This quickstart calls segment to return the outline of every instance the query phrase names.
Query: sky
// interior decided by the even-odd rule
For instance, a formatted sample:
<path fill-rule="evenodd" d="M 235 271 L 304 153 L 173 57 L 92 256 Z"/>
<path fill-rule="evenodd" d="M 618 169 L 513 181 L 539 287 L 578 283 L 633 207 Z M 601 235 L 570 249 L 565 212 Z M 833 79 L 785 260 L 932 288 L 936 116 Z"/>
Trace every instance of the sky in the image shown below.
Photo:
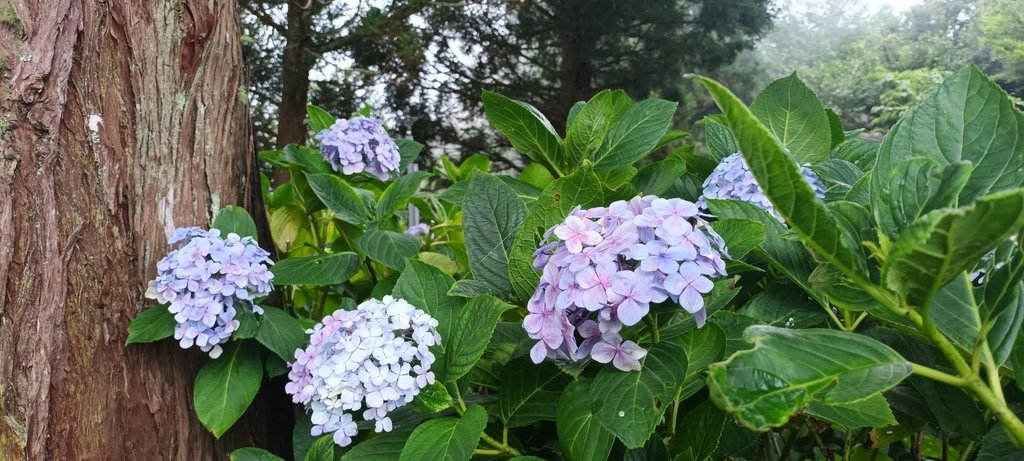
<path fill-rule="evenodd" d="M 910 7 L 919 3 L 922 0 L 866 0 L 865 3 L 869 5 L 869 7 L 877 11 L 877 10 L 888 7 L 897 13 L 904 11 Z"/>

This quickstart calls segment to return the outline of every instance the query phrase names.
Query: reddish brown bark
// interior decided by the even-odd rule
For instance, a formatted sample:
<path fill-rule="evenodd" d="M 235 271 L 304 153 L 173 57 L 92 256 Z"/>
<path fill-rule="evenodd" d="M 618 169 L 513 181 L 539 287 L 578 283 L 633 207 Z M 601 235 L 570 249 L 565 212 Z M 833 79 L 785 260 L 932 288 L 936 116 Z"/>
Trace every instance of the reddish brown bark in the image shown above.
<path fill-rule="evenodd" d="M 190 387 L 203 355 L 194 351 L 183 351 L 170 341 L 144 346 L 124 347 L 128 323 L 150 304 L 141 295 L 158 259 L 167 252 L 166 236 L 175 226 L 206 225 L 215 209 L 230 204 L 254 205 L 253 161 L 248 142 L 239 28 L 234 0 L 0 0 L 0 8 L 10 1 L 19 23 L 0 24 L 0 95 L 0 110 L 8 127 L 0 141 L 0 459 L 63 460 L 173 459 L 188 460 L 226 459 L 229 449 L 252 443 L 263 436 L 259 404 L 219 442 L 206 432 L 194 417 Z M 94 115 L 103 119 L 93 130 L 89 125 Z"/>

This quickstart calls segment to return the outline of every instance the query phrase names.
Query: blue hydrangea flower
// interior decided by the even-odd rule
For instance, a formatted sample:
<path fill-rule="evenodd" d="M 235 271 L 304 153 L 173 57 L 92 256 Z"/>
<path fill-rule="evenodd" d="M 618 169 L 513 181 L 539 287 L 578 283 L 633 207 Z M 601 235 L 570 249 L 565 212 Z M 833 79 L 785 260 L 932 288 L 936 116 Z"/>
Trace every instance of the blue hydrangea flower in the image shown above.
<path fill-rule="evenodd" d="M 376 118 L 356 117 L 350 120 L 339 119 L 330 127 L 315 135 L 316 139 L 320 141 L 320 152 L 336 171 L 346 174 L 368 173 L 382 180 L 386 180 L 399 169 L 400 157 L 397 145 L 384 129 Z"/>
<path fill-rule="evenodd" d="M 646 351 L 632 341 L 624 340 L 619 333 L 622 327 L 636 325 L 648 314 L 651 304 L 672 301 L 694 316 L 701 327 L 706 319 L 703 296 L 713 289 L 712 279 L 727 275 L 722 257 L 726 251 L 724 242 L 699 215 L 696 204 L 680 199 L 664 199 L 648 196 L 613 203 L 606 207 L 573 211 L 562 223 L 548 230 L 540 247 L 535 253 L 534 268 L 541 271 L 540 283 L 528 303 L 528 314 L 522 323 L 529 336 L 538 341 L 531 351 L 532 360 L 538 364 L 545 358 L 574 361 L 588 356 L 601 363 L 610 363 L 622 370 L 638 370 Z"/>
<path fill-rule="evenodd" d="M 409 227 L 405 232 L 405 234 L 415 236 L 425 236 L 429 235 L 430 231 L 430 226 L 425 223 L 420 223 Z"/>
<path fill-rule="evenodd" d="M 745 160 L 740 153 L 735 153 L 723 159 L 706 179 L 703 184 L 703 193 L 696 203 L 701 210 L 707 210 L 706 199 L 730 199 L 750 202 L 760 207 L 781 221 L 783 220 L 764 193 L 749 169 Z M 817 175 L 805 164 L 801 169 L 803 175 L 819 198 L 825 198 L 825 185 Z"/>
<path fill-rule="evenodd" d="M 387 413 L 410 402 L 420 391 L 436 380 L 430 368 L 435 358 L 428 348 L 441 343 L 436 330 L 438 322 L 426 313 L 401 299 L 385 296 L 382 300 L 369 299 L 351 311 L 337 310 L 306 332 L 310 334 L 309 346 L 295 351 L 295 362 L 290 363 L 289 383 L 285 387 L 295 403 L 305 404 L 312 412 L 311 418 L 313 425 L 310 435 L 317 436 L 332 432 L 335 443 L 341 446 L 348 446 L 358 430 L 354 414 L 361 409 L 364 421 L 375 421 L 375 432 L 392 431 L 392 423 Z"/>
<path fill-rule="evenodd" d="M 264 311 L 251 300 L 268 295 L 272 290 L 269 253 L 259 247 L 251 237 L 242 238 L 232 232 L 223 239 L 218 229 L 206 230 L 194 227 L 176 229 L 167 242 L 171 245 L 185 242 L 181 248 L 172 251 L 157 263 L 158 275 L 148 286 L 146 297 L 167 304 L 176 321 L 175 336 L 182 348 L 198 347 L 213 358 L 218 358 L 222 351 L 221 344 L 227 342 L 238 327 L 237 309 L 246 306 L 259 315 Z"/>

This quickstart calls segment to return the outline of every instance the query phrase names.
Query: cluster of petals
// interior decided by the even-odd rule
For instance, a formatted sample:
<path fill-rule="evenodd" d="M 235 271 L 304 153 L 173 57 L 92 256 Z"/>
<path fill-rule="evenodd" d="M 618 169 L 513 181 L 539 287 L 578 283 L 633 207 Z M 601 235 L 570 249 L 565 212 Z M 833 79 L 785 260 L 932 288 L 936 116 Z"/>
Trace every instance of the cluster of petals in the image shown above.
<path fill-rule="evenodd" d="M 176 229 L 168 240 L 171 245 L 186 242 L 179 249 L 173 250 L 157 263 L 157 277 L 150 282 L 146 293 L 147 297 L 167 304 L 176 321 L 175 337 L 183 349 L 196 346 L 216 359 L 222 352 L 221 344 L 227 342 L 238 327 L 237 308 L 248 308 L 257 314 L 262 314 L 263 310 L 252 301 L 267 295 L 272 290 L 269 253 L 258 246 L 252 237 L 243 237 L 231 232 L 223 239 L 218 229 L 205 230 L 194 227 Z"/>
<path fill-rule="evenodd" d="M 430 235 L 430 226 L 426 223 L 420 223 L 410 226 L 405 232 L 405 234 L 415 236 L 422 236 L 424 237 Z"/>
<path fill-rule="evenodd" d="M 346 174 L 368 173 L 382 180 L 386 180 L 399 169 L 400 157 L 397 144 L 388 134 L 376 118 L 356 117 L 350 120 L 339 119 L 330 127 L 319 132 L 315 137 L 320 143 L 320 152 L 336 171 Z"/>
<path fill-rule="evenodd" d="M 535 255 L 534 268 L 542 272 L 539 284 L 528 303 L 528 313 L 523 324 L 530 337 L 538 341 L 530 352 L 533 362 L 540 363 L 545 357 L 557 360 L 577 361 L 588 356 L 601 363 L 610 363 L 622 370 L 637 370 L 647 350 L 621 336 L 622 327 L 638 324 L 648 313 L 651 305 L 671 300 L 693 315 L 700 326 L 707 317 L 703 297 L 713 289 L 712 279 L 727 275 L 722 257 L 726 250 L 724 242 L 701 217 L 695 204 L 678 198 L 665 199 L 647 196 L 614 202 L 607 207 L 574 210 L 562 223 L 549 230 Z"/>
<path fill-rule="evenodd" d="M 391 431 L 393 425 L 387 413 L 412 401 L 421 390 L 434 382 L 435 378 L 430 368 L 435 359 L 429 348 L 440 343 L 441 337 L 436 333 L 437 320 L 403 300 L 385 296 L 382 300 L 370 299 L 357 306 L 355 310 L 337 310 L 306 332 L 310 335 L 309 346 L 295 351 L 295 362 L 290 364 L 289 382 L 285 388 L 295 403 L 304 403 L 311 412 L 312 427 L 311 434 L 315 436 L 333 432 L 333 440 L 340 446 L 348 446 L 357 432 L 355 412 L 362 410 L 363 421 L 375 421 L 375 432 Z"/>
<path fill-rule="evenodd" d="M 780 221 L 783 220 L 762 190 L 741 154 L 737 152 L 727 157 L 720 162 L 704 182 L 702 195 L 696 203 L 701 210 L 707 210 L 706 199 L 739 200 L 752 203 L 763 209 Z M 825 188 L 824 184 L 818 176 L 805 164 L 801 169 L 802 174 L 819 198 L 824 198 Z"/>

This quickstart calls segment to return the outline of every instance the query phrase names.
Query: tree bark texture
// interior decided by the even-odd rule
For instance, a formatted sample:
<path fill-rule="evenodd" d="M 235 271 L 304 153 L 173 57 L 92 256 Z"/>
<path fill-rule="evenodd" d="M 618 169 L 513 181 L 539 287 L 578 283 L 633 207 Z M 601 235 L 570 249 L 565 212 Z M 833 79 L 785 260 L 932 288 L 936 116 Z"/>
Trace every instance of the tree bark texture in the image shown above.
<path fill-rule="evenodd" d="M 282 90 L 278 114 L 278 131 L 276 145 L 280 149 L 289 144 L 300 144 L 306 141 L 307 129 L 304 123 L 310 85 L 309 74 L 316 62 L 316 57 L 309 48 L 313 24 L 314 4 L 301 0 L 292 0 L 288 2 L 286 33 L 286 43 L 282 56 L 282 72 L 281 76 Z"/>
<path fill-rule="evenodd" d="M 182 351 L 171 341 L 125 347 L 129 321 L 153 303 L 142 298 L 146 283 L 155 274 L 155 264 L 168 250 L 165 237 L 177 226 L 206 225 L 216 209 L 232 203 L 252 209 L 259 196 L 249 138 L 236 1 L 221 0 L 0 0 L 0 7 L 17 16 L 0 24 L 0 207 L 0 459 L 61 460 L 225 460 L 230 450 L 265 438 L 259 401 L 221 440 L 216 440 L 197 422 L 192 405 L 191 385 L 204 356 L 196 350 Z"/>

